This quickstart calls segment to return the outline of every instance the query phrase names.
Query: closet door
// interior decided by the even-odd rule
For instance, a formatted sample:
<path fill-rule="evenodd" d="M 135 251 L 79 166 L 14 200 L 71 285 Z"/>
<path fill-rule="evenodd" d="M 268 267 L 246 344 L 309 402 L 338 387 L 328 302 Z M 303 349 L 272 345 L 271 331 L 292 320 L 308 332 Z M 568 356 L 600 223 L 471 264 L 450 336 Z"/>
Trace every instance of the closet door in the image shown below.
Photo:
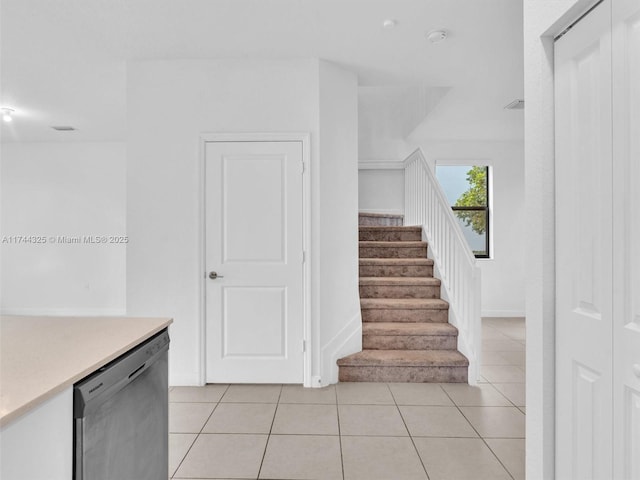
<path fill-rule="evenodd" d="M 614 222 L 613 317 L 613 349 L 614 353 L 613 388 L 614 416 L 613 428 L 614 452 L 614 479 L 640 479 L 640 2 L 636 0 L 614 0 L 612 14 L 613 99 L 613 218 Z"/>
<path fill-rule="evenodd" d="M 612 357 L 612 150 L 611 125 L 611 1 L 605 0 L 555 43 L 556 169 L 556 478 L 582 480 L 612 478 Z"/>

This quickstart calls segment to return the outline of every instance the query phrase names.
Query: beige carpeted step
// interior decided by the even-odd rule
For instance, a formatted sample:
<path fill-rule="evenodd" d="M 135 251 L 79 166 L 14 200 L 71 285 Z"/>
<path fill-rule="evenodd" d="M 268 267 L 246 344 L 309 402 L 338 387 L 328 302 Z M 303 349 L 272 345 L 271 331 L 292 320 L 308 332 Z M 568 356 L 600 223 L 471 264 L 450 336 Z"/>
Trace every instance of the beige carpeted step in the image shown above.
<path fill-rule="evenodd" d="M 465 356 L 454 350 L 364 350 L 338 360 L 339 370 L 339 381 L 344 382 L 441 382 L 460 383 L 467 382 L 467 373 L 468 361 Z"/>
<path fill-rule="evenodd" d="M 447 323 L 395 323 L 380 322 L 378 323 L 363 323 L 363 349 L 396 350 L 455 350 L 457 346 L 457 338 L 458 332 L 457 328 Z"/>
<path fill-rule="evenodd" d="M 363 298 L 360 302 L 363 322 L 411 322 L 444 323 L 448 322 L 448 311 L 449 305 L 446 301 L 439 299 L 371 299 Z"/>
<path fill-rule="evenodd" d="M 359 241 L 359 258 L 426 258 L 427 250 L 427 243 L 419 241 L 386 242 L 370 241 Z"/>
<path fill-rule="evenodd" d="M 433 260 L 425 258 L 359 258 L 359 277 L 433 277 Z"/>
<path fill-rule="evenodd" d="M 440 297 L 440 280 L 432 277 L 361 277 L 359 283 L 360 298 L 428 298 L 435 299 Z"/>
<path fill-rule="evenodd" d="M 378 226 L 359 226 L 359 241 L 422 241 L 422 227 L 406 226 L 386 226 L 382 227 Z"/>

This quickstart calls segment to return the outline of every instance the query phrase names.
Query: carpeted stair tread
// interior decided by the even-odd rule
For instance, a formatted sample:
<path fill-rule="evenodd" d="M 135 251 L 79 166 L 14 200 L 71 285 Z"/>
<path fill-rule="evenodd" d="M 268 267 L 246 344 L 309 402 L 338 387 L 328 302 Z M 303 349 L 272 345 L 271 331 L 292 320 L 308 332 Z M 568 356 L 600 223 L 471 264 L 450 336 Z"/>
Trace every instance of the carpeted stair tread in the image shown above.
<path fill-rule="evenodd" d="M 441 280 L 433 277 L 360 277 L 359 283 L 362 287 L 364 285 L 399 286 L 437 286 L 441 284 Z"/>
<path fill-rule="evenodd" d="M 445 310 L 449 308 L 448 302 L 440 299 L 432 299 L 410 298 L 403 299 L 375 298 L 364 298 L 360 300 L 361 309 L 392 309 L 415 310 Z"/>
<path fill-rule="evenodd" d="M 359 226 L 359 230 L 364 231 L 413 231 L 422 232 L 422 227 L 418 226 Z"/>
<path fill-rule="evenodd" d="M 360 241 L 422 241 L 422 227 L 407 227 L 390 225 L 388 226 L 360 226 L 358 236 Z"/>
<path fill-rule="evenodd" d="M 359 241 L 359 246 L 361 247 L 391 248 L 418 248 L 427 246 L 427 242 L 419 241 Z"/>
<path fill-rule="evenodd" d="M 440 336 L 457 336 L 458 332 L 457 328 L 447 323 L 410 323 L 388 322 L 364 322 L 362 328 L 363 335 L 400 336 L 415 336 L 419 335 Z"/>
<path fill-rule="evenodd" d="M 340 359 L 337 362 L 339 366 L 351 366 L 402 367 L 466 367 L 469 363 L 467 358 L 456 350 L 364 350 Z"/>
<path fill-rule="evenodd" d="M 434 262 L 432 259 L 422 258 L 359 258 L 359 266 L 433 266 Z"/>

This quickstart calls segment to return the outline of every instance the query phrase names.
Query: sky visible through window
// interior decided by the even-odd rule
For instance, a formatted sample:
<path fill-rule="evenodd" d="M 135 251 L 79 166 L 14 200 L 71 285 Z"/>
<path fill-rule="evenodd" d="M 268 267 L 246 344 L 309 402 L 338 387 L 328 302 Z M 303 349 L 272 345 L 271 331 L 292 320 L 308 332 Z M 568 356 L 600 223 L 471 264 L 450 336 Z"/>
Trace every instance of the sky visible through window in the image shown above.
<path fill-rule="evenodd" d="M 450 205 L 454 206 L 463 193 L 470 189 L 470 184 L 467 179 L 467 174 L 472 167 L 468 165 L 459 166 L 445 165 L 436 165 L 436 176 L 443 189 L 446 197 Z M 466 225 L 463 221 L 459 221 L 464 235 L 472 251 L 476 252 L 485 250 L 486 246 L 486 242 L 485 235 L 480 235 L 473 231 L 472 227 Z"/>
<path fill-rule="evenodd" d="M 438 165 L 436 168 L 436 176 L 444 191 L 450 206 L 454 206 L 457 200 L 469 187 L 469 183 L 467 180 L 467 173 L 471 166 L 444 166 Z"/>

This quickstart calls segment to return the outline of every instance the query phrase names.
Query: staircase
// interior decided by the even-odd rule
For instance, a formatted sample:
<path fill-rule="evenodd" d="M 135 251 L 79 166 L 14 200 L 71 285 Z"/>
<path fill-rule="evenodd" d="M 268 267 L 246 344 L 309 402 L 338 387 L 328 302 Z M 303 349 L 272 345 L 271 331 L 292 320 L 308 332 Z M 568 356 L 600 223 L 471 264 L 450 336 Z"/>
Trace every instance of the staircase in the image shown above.
<path fill-rule="evenodd" d="M 433 277 L 433 261 L 427 258 L 427 243 L 422 241 L 421 227 L 403 226 L 361 226 L 359 228 L 359 264 L 361 308 L 363 325 L 363 350 L 338 360 L 339 380 L 343 382 L 467 382 L 469 360 L 457 350 L 457 329 L 448 323 L 449 304 L 440 298 L 440 280 Z"/>

